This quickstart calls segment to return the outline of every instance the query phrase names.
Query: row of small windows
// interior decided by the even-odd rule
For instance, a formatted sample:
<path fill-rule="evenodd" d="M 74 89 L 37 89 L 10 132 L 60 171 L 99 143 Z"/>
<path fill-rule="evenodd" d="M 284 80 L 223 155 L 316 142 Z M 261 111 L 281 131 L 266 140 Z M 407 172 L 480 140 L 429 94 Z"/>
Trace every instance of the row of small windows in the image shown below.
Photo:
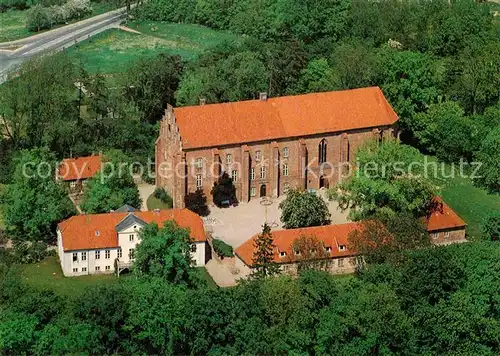
<path fill-rule="evenodd" d="M 106 265 L 108 266 L 105 266 L 105 270 L 108 271 L 112 270 L 110 265 Z M 86 267 L 82 267 L 81 272 L 87 272 L 87 268 Z M 76 273 L 78 273 L 79 269 L 77 268 L 73 268 L 73 272 Z M 95 271 L 100 271 L 100 266 L 95 266 Z"/>
<path fill-rule="evenodd" d="M 344 251 L 347 249 L 345 245 L 339 245 L 339 249 L 340 251 Z M 327 252 L 331 252 L 332 250 L 333 249 L 329 246 L 327 246 L 323 249 Z M 284 251 L 280 251 L 279 255 L 281 256 L 279 257 L 284 257 L 288 254 Z M 300 256 L 301 252 L 297 250 L 293 252 L 295 255 Z M 315 251 L 317 250 L 313 249 L 310 252 L 313 254 L 317 252 Z"/>
<path fill-rule="evenodd" d="M 106 259 L 110 259 L 111 255 L 111 251 L 109 250 L 105 250 L 104 253 L 104 258 Z M 96 249 L 95 254 L 95 260 L 100 259 L 101 255 L 101 251 Z M 87 259 L 87 252 L 81 252 L 81 261 L 86 261 Z M 78 261 L 78 253 L 76 252 L 72 254 L 73 263 Z M 120 258 L 122 257 L 122 250 L 120 247 L 117 251 L 117 257 Z M 129 235 L 132 239 L 129 241 L 133 241 L 133 235 Z"/>
<path fill-rule="evenodd" d="M 203 168 L 203 159 L 201 158 L 197 158 L 195 164 L 196 168 L 200 168 L 199 169 Z M 233 160 L 232 159 L 232 154 L 226 154 L 225 161 L 227 165 L 232 164 Z M 256 150 L 258 151 L 255 151 L 255 160 L 259 162 L 262 158 L 262 154 L 260 150 Z M 289 149 L 290 148 L 287 147 L 283 148 L 283 157 L 288 159 L 289 155 Z"/>

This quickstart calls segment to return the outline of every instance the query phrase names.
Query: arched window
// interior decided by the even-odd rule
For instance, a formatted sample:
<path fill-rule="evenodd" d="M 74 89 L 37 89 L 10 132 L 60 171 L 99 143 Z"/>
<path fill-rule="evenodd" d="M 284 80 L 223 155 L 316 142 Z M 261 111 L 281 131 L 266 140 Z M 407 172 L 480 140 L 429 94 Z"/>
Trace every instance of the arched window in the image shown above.
<path fill-rule="evenodd" d="M 327 144 L 326 139 L 322 139 L 319 144 L 318 147 L 318 160 L 320 164 L 326 162 L 327 152 Z"/>

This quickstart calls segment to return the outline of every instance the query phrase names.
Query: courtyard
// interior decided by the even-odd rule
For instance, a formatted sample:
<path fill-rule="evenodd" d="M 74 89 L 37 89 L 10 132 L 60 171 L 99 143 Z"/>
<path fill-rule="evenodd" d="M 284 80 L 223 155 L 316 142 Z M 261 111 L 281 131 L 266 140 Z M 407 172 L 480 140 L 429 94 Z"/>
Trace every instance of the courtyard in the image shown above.
<path fill-rule="evenodd" d="M 279 208 L 279 203 L 285 199 L 285 196 L 277 198 L 255 199 L 247 203 L 240 203 L 237 207 L 220 208 L 211 205 L 209 216 L 203 218 L 205 226 L 211 232 L 213 237 L 220 239 L 227 243 L 236 249 L 244 242 L 254 235 L 262 231 L 262 225 L 266 222 L 270 225 L 272 230 L 282 229 L 282 224 L 280 220 L 281 212 Z M 339 208 L 336 202 L 329 201 L 326 197 L 326 191 L 323 189 L 317 192 L 325 201 L 330 211 L 332 224 L 341 224 L 347 222 L 348 211 L 342 212 Z"/>

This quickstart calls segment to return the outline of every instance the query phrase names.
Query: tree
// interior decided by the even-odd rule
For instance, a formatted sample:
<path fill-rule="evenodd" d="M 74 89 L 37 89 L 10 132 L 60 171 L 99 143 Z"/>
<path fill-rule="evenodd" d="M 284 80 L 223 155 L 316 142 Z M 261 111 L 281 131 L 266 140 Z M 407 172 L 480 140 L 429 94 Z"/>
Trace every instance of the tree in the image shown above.
<path fill-rule="evenodd" d="M 401 254 L 405 251 L 426 247 L 430 245 L 430 238 L 426 228 L 422 220 L 416 218 L 406 211 L 405 213 L 387 215 L 380 213 L 373 217 L 362 221 L 359 229 L 350 234 L 349 241 L 352 250 L 357 251 L 364 259 L 367 263 L 382 263 L 388 261 L 396 261 L 402 258 Z"/>
<path fill-rule="evenodd" d="M 491 131 L 483 140 L 479 149 L 476 153 L 474 157 L 476 161 L 482 163 L 477 174 L 476 182 L 487 189 L 492 192 L 500 192 L 500 126 Z"/>
<path fill-rule="evenodd" d="M 279 273 L 280 269 L 279 265 L 274 260 L 274 248 L 272 235 L 270 226 L 266 223 L 263 226 L 262 233 L 258 235 L 254 241 L 254 251 L 252 261 L 252 276 L 258 279 L 274 275 Z"/>
<path fill-rule="evenodd" d="M 227 204 L 224 202 L 229 202 L 229 204 L 233 204 L 233 203 L 237 202 L 236 195 L 236 189 L 231 178 L 225 171 L 219 178 L 217 182 L 215 182 L 213 187 L 211 193 L 213 197 L 214 204 L 220 207 Z"/>
<path fill-rule="evenodd" d="M 341 209 L 349 210 L 349 216 L 353 221 L 371 217 L 379 210 L 395 214 L 405 212 L 410 212 L 416 217 L 425 217 L 434 207 L 433 199 L 436 194 L 436 189 L 427 176 L 429 173 L 423 163 L 423 157 L 416 149 L 391 140 L 380 143 L 373 141 L 368 142 L 357 151 L 357 167 L 356 172 L 343 182 L 328 191 L 329 198 L 337 201 Z"/>
<path fill-rule="evenodd" d="M 190 210 L 201 216 L 208 216 L 210 213 L 207 203 L 207 199 L 202 189 L 195 190 L 197 191 L 186 194 L 184 199 L 185 207 Z"/>
<path fill-rule="evenodd" d="M 316 59 L 309 62 L 306 68 L 301 71 L 301 75 L 298 86 L 300 92 L 310 92 L 329 91 L 334 89 L 334 72 L 326 59 L 322 58 L 320 59 Z"/>
<path fill-rule="evenodd" d="M 376 74 L 376 65 L 374 52 L 368 46 L 358 42 L 343 43 L 336 47 L 331 57 L 333 75 L 336 89 L 350 89 L 370 86 L 373 82 Z"/>
<path fill-rule="evenodd" d="M 111 150 L 104 154 L 104 161 L 102 170 L 91 179 L 87 184 L 84 190 L 81 207 L 86 213 L 104 213 L 118 208 L 126 204 L 139 209 L 141 205 L 141 199 L 136 185 L 132 176 L 132 166 L 128 157 L 118 150 Z"/>
<path fill-rule="evenodd" d="M 444 161 L 453 162 L 459 161 L 461 158 L 469 160 L 472 158 L 472 153 L 476 145 L 477 125 L 468 117 L 464 116 L 464 111 L 457 102 L 448 101 L 435 104 L 431 104 L 427 112 L 417 114 L 410 121 L 409 126 L 413 134 L 419 141 L 420 146 L 424 149 L 437 155 L 437 157 Z"/>
<path fill-rule="evenodd" d="M 377 54 L 378 68 L 378 77 L 377 82 L 381 87 L 386 97 L 400 117 L 400 122 L 403 128 L 407 128 L 408 122 L 416 113 L 421 112 L 430 104 L 436 102 L 440 93 L 439 88 L 443 79 L 443 63 L 439 62 L 428 55 L 417 52 L 407 51 L 401 51 L 393 49 L 383 49 Z"/>
<path fill-rule="evenodd" d="M 54 155 L 47 149 L 34 149 L 32 150 L 21 150 L 15 162 L 15 170 L 12 178 L 12 182 L 3 189 L 0 201 L 3 206 L 2 210 L 7 231 L 12 237 L 24 241 L 39 241 L 54 242 L 57 223 L 73 214 L 75 210 L 62 185 L 54 181 L 56 162 Z"/>
<path fill-rule="evenodd" d="M 135 274 L 141 277 L 155 277 L 162 278 L 170 283 L 189 286 L 195 286 L 197 283 L 197 276 L 193 267 L 193 262 L 191 256 L 191 247 L 193 243 L 188 231 L 179 227 L 173 221 L 167 221 L 161 229 L 155 224 L 150 224 L 146 226 L 141 230 L 140 235 L 141 243 L 137 246 L 135 256 L 133 270 Z"/>
<path fill-rule="evenodd" d="M 293 241 L 291 246 L 293 254 L 289 258 L 290 263 L 296 263 L 298 272 L 306 270 L 327 270 L 330 262 L 330 255 L 326 250 L 324 244 L 313 235 L 301 235 L 300 237 Z"/>
<path fill-rule="evenodd" d="M 286 229 L 315 226 L 325 225 L 330 222 L 330 214 L 327 206 L 325 202 L 322 198 L 311 192 L 295 190 L 291 190 L 287 193 L 287 197 L 279 204 L 279 208 L 282 210 L 281 219 Z"/>
<path fill-rule="evenodd" d="M 139 60 L 127 73 L 125 83 L 124 96 L 135 104 L 143 114 L 146 121 L 151 123 L 155 123 L 160 119 L 167 104 L 174 104 L 174 93 L 177 89 L 183 67 L 180 56 L 172 56 L 165 54 L 161 54 L 156 57 Z"/>
<path fill-rule="evenodd" d="M 500 241 L 500 211 L 493 211 L 488 214 L 484 219 L 481 226 L 482 232 L 485 238 L 486 239 L 492 241 Z"/>

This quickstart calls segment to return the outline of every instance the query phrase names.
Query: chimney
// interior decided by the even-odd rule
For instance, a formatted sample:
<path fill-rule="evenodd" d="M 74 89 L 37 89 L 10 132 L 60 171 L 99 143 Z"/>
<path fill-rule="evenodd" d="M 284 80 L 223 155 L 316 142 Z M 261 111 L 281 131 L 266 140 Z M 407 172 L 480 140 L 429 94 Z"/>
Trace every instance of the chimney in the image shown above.
<path fill-rule="evenodd" d="M 259 99 L 262 101 L 267 101 L 267 92 L 260 92 L 259 95 Z"/>
<path fill-rule="evenodd" d="M 200 98 L 199 101 L 199 105 L 205 105 L 206 103 L 206 98 Z"/>

